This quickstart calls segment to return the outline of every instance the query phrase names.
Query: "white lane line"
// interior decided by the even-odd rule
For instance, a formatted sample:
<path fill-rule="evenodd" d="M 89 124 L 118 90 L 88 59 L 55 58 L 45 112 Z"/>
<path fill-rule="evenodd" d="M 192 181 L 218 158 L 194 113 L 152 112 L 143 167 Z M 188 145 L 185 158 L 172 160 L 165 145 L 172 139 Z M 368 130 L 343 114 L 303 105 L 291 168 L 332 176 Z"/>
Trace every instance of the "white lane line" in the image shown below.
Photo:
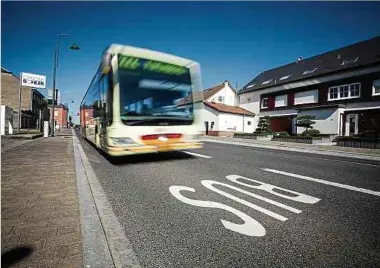
<path fill-rule="evenodd" d="M 293 177 L 305 180 L 312 181 L 323 184 L 337 187 L 350 190 L 369 194 L 377 196 L 380 196 L 380 192 L 370 190 L 366 189 L 343 184 L 333 182 L 314 178 L 306 176 L 295 174 L 277 170 L 265 168 L 262 168 L 262 170 L 274 173 Z"/>
<path fill-rule="evenodd" d="M 195 156 L 210 159 L 208 158 L 213 158 L 210 156 L 205 155 L 192 152 L 187 151 L 183 151 L 183 152 L 188 154 L 191 155 Z"/>

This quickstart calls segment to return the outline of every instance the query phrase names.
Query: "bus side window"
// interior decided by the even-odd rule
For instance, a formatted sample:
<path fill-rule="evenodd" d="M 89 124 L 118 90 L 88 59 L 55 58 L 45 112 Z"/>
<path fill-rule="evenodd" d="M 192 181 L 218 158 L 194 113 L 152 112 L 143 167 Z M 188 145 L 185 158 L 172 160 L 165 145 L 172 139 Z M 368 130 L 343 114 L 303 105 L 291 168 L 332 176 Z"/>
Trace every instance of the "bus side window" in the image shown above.
<path fill-rule="evenodd" d="M 113 116 L 112 110 L 113 108 L 113 88 L 112 77 L 113 73 L 110 71 L 107 75 L 107 76 L 105 80 L 105 90 L 107 106 L 105 108 L 105 114 L 107 123 L 107 127 L 108 126 L 112 124 Z"/>

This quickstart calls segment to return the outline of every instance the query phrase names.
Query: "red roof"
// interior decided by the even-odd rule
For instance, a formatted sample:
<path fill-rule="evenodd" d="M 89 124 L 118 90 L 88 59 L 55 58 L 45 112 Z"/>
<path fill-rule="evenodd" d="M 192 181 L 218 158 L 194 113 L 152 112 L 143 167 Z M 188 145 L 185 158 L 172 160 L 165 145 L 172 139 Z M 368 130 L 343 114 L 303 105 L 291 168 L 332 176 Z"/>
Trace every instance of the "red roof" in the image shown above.
<path fill-rule="evenodd" d="M 255 114 L 248 111 L 240 107 L 227 105 L 221 103 L 207 102 L 205 100 L 204 104 L 220 112 L 227 113 L 243 115 L 254 116 Z"/>
<path fill-rule="evenodd" d="M 222 84 L 209 88 L 203 91 L 203 99 L 206 100 L 215 94 L 219 91 L 225 87 L 224 82 Z M 192 100 L 192 95 L 189 95 L 180 100 L 177 105 L 178 106 L 184 105 L 190 103 Z M 229 84 L 230 88 L 234 91 L 236 90 Z M 230 83 L 228 81 L 224 81 L 226 82 Z"/>

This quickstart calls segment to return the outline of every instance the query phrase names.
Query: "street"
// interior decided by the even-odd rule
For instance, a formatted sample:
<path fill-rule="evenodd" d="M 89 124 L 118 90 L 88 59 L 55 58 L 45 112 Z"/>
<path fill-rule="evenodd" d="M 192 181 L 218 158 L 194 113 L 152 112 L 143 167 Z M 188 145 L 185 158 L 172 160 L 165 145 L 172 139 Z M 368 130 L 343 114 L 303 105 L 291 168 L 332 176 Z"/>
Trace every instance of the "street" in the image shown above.
<path fill-rule="evenodd" d="M 234 145 L 206 143 L 203 149 L 158 155 L 124 158 L 110 161 L 98 152 L 86 140 L 79 138 L 89 161 L 142 267 L 374 267 L 380 266 L 380 214 L 380 162 L 245 147 Z"/>

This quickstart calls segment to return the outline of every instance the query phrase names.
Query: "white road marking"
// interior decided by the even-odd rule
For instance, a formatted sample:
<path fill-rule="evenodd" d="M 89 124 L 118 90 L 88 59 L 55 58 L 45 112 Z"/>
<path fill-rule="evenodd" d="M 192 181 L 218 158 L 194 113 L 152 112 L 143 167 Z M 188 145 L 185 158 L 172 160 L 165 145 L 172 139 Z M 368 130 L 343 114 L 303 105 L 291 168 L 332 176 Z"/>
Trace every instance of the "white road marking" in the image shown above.
<path fill-rule="evenodd" d="M 172 195 L 181 201 L 187 204 L 200 207 L 217 208 L 225 210 L 234 214 L 243 220 L 245 222 L 242 224 L 238 224 L 230 222 L 225 220 L 220 220 L 225 228 L 235 232 L 250 236 L 258 236 L 260 237 L 265 235 L 266 231 L 264 227 L 257 221 L 246 214 L 238 210 L 226 205 L 217 202 L 209 201 L 196 200 L 185 197 L 179 192 L 184 191 L 195 192 L 195 189 L 193 188 L 182 186 L 170 186 L 169 190 Z"/>
<path fill-rule="evenodd" d="M 252 193 L 236 187 L 228 184 L 223 183 L 210 180 L 204 180 L 200 183 L 207 188 L 217 193 L 227 197 L 233 200 L 243 204 L 260 211 L 268 215 L 267 212 L 272 212 L 268 210 L 262 208 L 258 206 L 254 205 L 249 202 L 243 200 L 225 192 L 214 187 L 213 184 L 223 186 L 234 190 L 245 194 L 255 198 L 266 202 L 279 207 L 298 214 L 302 212 L 302 211 L 292 207 L 258 195 Z M 274 215 L 276 216 L 280 216 L 281 219 L 279 220 L 286 218 L 278 214 Z M 280 219 L 276 217 L 275 217 L 276 219 Z M 245 202 L 240 202 L 243 201 Z"/>
<path fill-rule="evenodd" d="M 192 152 L 187 151 L 183 151 L 183 152 L 188 154 L 191 155 L 195 156 L 210 159 L 208 158 L 213 158 L 210 156 L 205 155 Z"/>
<path fill-rule="evenodd" d="M 295 174 L 277 170 L 272 169 L 262 168 L 262 170 L 274 173 L 293 177 L 305 180 L 312 181 L 323 184 L 337 187 L 350 190 L 369 194 L 377 196 L 380 196 L 380 192 L 370 190 L 366 189 L 343 184 L 333 182 L 314 178 L 306 176 Z"/>
<path fill-rule="evenodd" d="M 321 200 L 320 199 L 304 194 L 283 188 L 266 183 L 244 177 L 237 175 L 229 175 L 225 177 L 227 179 L 238 184 L 251 188 L 259 190 L 262 190 L 274 195 L 293 201 L 295 201 L 308 204 L 314 204 Z M 237 180 L 238 178 L 245 180 L 253 182 L 258 184 L 260 185 L 256 186 L 242 182 Z M 278 190 L 292 194 L 297 196 L 290 196 L 279 193 L 274 191 L 274 189 L 278 189 Z"/>

